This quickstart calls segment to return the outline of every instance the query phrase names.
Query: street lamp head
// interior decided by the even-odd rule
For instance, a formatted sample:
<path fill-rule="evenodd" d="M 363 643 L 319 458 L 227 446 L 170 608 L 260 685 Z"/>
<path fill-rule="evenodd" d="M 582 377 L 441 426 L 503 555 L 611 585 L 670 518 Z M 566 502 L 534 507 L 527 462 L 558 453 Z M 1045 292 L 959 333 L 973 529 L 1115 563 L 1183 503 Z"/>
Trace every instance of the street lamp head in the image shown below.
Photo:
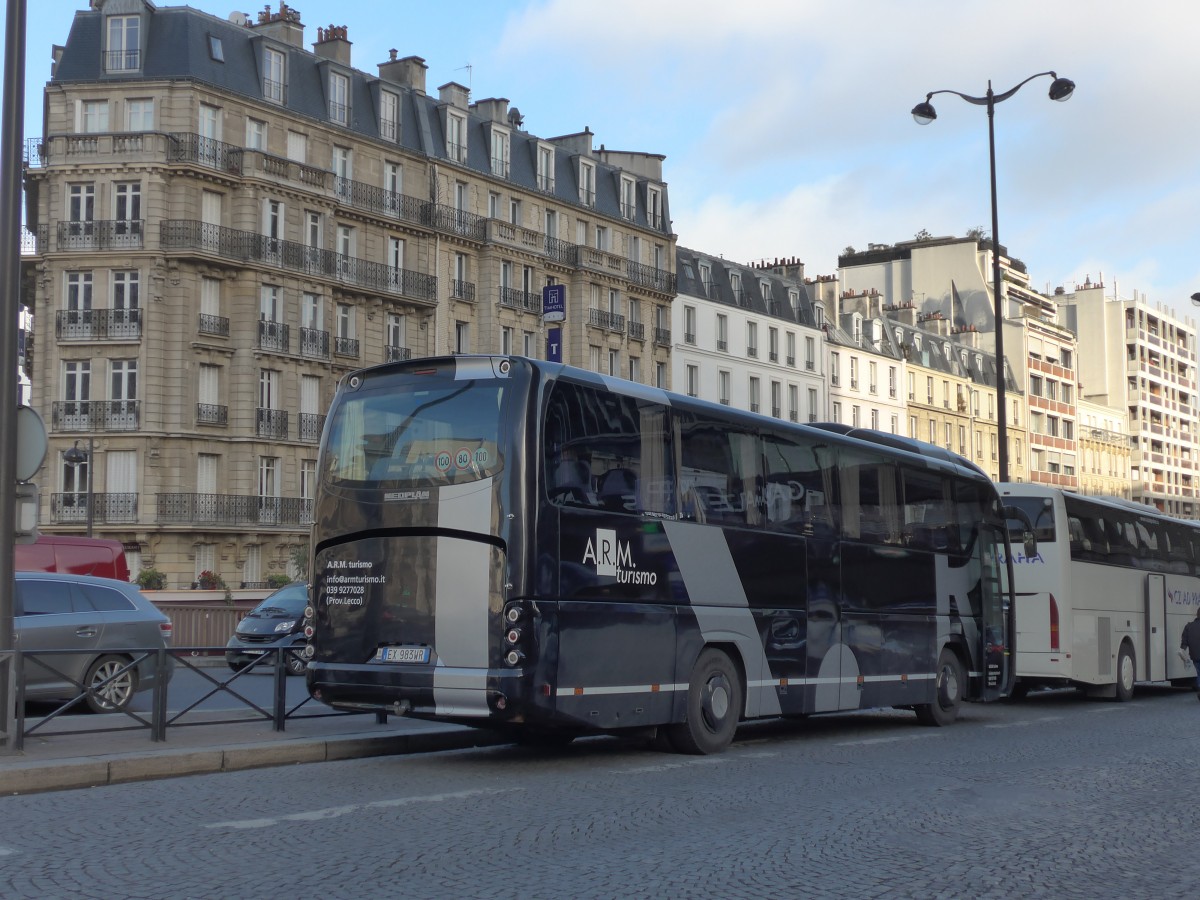
<path fill-rule="evenodd" d="M 67 464 L 74 466 L 79 465 L 88 460 L 88 453 L 79 447 L 79 441 L 76 440 L 73 447 L 64 452 L 63 459 Z"/>
<path fill-rule="evenodd" d="M 1193 303 L 1200 306 L 1200 291 L 1192 294 L 1190 298 Z"/>
<path fill-rule="evenodd" d="M 1075 83 L 1069 79 L 1055 76 L 1055 80 L 1052 83 L 1049 90 L 1049 98 L 1055 101 L 1063 102 L 1069 99 L 1072 95 L 1075 89 Z"/>
<path fill-rule="evenodd" d="M 916 123 L 920 125 L 927 125 L 936 119 L 937 115 L 935 110 L 927 97 L 926 101 L 918 104 L 912 110 L 912 115 Z"/>

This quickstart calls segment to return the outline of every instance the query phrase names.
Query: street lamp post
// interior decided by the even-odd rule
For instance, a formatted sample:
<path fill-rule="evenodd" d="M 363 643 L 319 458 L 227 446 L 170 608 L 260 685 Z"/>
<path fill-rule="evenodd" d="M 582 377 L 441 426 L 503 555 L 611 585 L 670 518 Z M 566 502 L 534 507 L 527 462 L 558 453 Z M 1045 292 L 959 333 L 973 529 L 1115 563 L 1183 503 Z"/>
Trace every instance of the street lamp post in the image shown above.
<path fill-rule="evenodd" d="M 85 462 L 87 463 L 86 495 L 86 519 L 87 537 L 91 538 L 93 534 L 93 524 L 94 520 L 93 507 L 94 498 L 93 489 L 94 443 L 93 438 L 89 437 L 87 450 L 80 449 L 78 440 L 75 441 L 73 447 L 64 452 L 63 457 L 64 462 L 76 468 Z"/>
<path fill-rule="evenodd" d="M 1014 95 L 1023 86 L 1037 77 L 1048 76 L 1054 78 L 1049 91 L 1050 100 L 1061 101 L 1069 99 L 1075 88 L 1074 82 L 1060 77 L 1052 70 L 1031 76 L 1007 91 L 997 94 L 993 91 L 990 79 L 985 97 L 976 97 L 952 90 L 940 90 L 927 93 L 926 100 L 913 108 L 912 115 L 918 124 L 925 125 L 937 118 L 936 112 L 930 101 L 935 94 L 950 93 L 972 104 L 986 106 L 988 119 L 992 230 L 991 234 L 993 273 L 998 420 L 997 418 L 999 482 L 1008 481 L 1007 418 L 1005 372 L 1003 342 L 1003 305 L 1001 296 L 1002 282 L 999 251 L 997 193 L 994 127 L 994 110 L 996 104 Z"/>

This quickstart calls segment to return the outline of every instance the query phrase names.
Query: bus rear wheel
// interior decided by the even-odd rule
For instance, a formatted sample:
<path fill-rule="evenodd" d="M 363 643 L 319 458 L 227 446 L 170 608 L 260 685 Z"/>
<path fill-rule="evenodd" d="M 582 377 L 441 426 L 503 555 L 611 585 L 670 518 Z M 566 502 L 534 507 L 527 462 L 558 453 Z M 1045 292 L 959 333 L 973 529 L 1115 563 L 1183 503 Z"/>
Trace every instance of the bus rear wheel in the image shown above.
<path fill-rule="evenodd" d="M 1131 649 L 1128 644 L 1123 643 L 1118 653 L 1116 691 L 1115 696 L 1119 702 L 1128 702 L 1133 698 L 1136 675 L 1135 660 Z"/>
<path fill-rule="evenodd" d="M 914 706 L 917 718 L 922 725 L 931 726 L 943 726 L 951 724 L 956 720 L 965 684 L 965 678 L 962 665 L 956 653 L 949 648 L 943 648 L 939 656 L 936 677 L 935 698 L 932 703 Z"/>
<path fill-rule="evenodd" d="M 744 691 L 738 671 L 726 653 L 709 647 L 701 652 L 692 671 L 688 689 L 686 721 L 669 726 L 667 735 L 671 745 L 677 752 L 701 755 L 718 753 L 724 750 L 733 740 L 744 704 Z"/>

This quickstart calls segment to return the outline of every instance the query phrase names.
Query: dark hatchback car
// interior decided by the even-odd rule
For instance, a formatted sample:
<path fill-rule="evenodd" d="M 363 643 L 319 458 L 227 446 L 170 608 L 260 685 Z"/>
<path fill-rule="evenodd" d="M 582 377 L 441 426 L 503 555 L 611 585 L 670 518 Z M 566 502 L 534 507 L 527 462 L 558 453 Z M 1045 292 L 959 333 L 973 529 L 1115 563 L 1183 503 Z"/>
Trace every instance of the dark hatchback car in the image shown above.
<path fill-rule="evenodd" d="M 296 581 L 279 589 L 265 599 L 242 619 L 227 644 L 226 659 L 231 670 L 240 671 L 271 651 L 282 653 L 288 674 L 302 675 L 306 668 L 306 661 L 301 651 L 307 642 L 303 633 L 304 610 L 308 602 L 308 584 Z M 293 648 L 296 652 L 286 652 L 279 648 Z"/>
<path fill-rule="evenodd" d="M 14 632 L 22 657 L 25 700 L 69 700 L 80 697 L 92 711 L 101 713 L 125 710 L 136 693 L 154 688 L 158 675 L 158 651 L 169 648 L 173 623 L 140 593 L 136 585 L 107 578 L 47 572 L 17 572 L 15 576 Z M 164 672 L 168 682 L 173 671 L 174 660 L 168 656 Z"/>

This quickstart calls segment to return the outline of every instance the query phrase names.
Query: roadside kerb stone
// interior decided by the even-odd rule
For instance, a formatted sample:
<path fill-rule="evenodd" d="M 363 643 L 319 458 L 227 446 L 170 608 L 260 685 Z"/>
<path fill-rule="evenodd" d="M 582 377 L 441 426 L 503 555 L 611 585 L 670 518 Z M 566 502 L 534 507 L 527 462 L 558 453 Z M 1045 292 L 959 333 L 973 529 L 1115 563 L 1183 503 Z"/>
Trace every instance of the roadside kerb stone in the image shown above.
<path fill-rule="evenodd" d="M 224 752 L 220 749 L 191 750 L 167 751 L 127 758 L 116 758 L 109 762 L 108 784 L 116 784 L 198 774 L 205 774 L 222 771 Z"/>

